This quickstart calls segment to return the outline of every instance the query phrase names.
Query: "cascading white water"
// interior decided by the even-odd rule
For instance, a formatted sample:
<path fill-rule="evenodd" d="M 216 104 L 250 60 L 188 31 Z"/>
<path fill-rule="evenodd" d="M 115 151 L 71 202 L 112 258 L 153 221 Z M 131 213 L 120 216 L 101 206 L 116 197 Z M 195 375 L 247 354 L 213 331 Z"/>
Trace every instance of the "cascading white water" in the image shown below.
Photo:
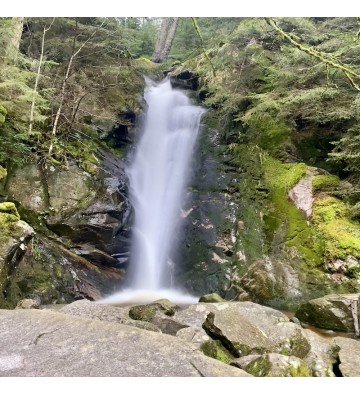
<path fill-rule="evenodd" d="M 133 162 L 127 171 L 130 183 L 131 199 L 135 212 L 135 221 L 133 231 L 133 240 L 129 275 L 131 288 L 106 298 L 103 302 L 115 303 L 125 301 L 148 301 L 165 297 L 179 303 L 195 302 L 196 298 L 186 295 L 174 287 L 169 287 L 171 274 L 169 262 L 169 255 L 173 246 L 182 204 L 193 151 L 199 128 L 201 115 L 204 111 L 199 107 L 193 105 L 185 94 L 172 88 L 169 80 L 156 86 L 148 80 L 148 87 L 145 93 L 145 99 L 148 105 L 148 109 L 144 131 L 137 148 Z"/>

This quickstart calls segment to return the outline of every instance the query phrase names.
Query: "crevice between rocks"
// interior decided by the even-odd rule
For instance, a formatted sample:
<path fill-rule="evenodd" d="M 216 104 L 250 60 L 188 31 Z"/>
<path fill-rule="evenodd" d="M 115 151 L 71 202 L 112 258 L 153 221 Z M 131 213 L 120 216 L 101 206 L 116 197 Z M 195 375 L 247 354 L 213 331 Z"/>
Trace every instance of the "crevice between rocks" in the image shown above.
<path fill-rule="evenodd" d="M 334 373 L 336 377 L 343 377 L 343 375 L 340 369 L 340 366 L 341 362 L 339 356 L 339 354 L 336 358 L 336 359 L 332 366 L 333 373 Z"/>
<path fill-rule="evenodd" d="M 202 325 L 203 330 L 204 329 L 208 336 L 214 340 L 220 340 L 220 341 L 225 348 L 236 358 L 240 358 L 240 354 L 238 351 L 231 342 L 214 323 L 215 315 L 212 311 L 207 316 L 205 321 Z"/>

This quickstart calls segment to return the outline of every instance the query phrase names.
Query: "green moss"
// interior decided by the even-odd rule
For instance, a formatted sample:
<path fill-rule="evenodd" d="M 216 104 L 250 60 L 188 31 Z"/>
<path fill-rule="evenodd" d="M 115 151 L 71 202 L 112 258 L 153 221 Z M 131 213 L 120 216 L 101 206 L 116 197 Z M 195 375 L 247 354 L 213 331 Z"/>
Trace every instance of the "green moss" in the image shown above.
<path fill-rule="evenodd" d="M 151 322 L 155 316 L 156 312 L 156 308 L 153 306 L 144 305 L 141 305 L 137 306 L 133 306 L 129 311 L 129 317 L 135 320 L 139 320 L 144 321 Z"/>
<path fill-rule="evenodd" d="M 265 355 L 249 363 L 246 367 L 246 371 L 256 377 L 266 377 L 268 376 L 270 371 L 271 371 L 271 363 L 268 355 Z"/>
<path fill-rule="evenodd" d="M 273 189 L 279 189 L 285 192 L 289 191 L 292 187 L 298 183 L 306 174 L 307 169 L 307 165 L 303 163 L 283 163 L 278 160 L 271 157 L 267 157 L 264 163 L 265 179 L 268 185 Z"/>
<path fill-rule="evenodd" d="M 289 371 L 291 377 L 312 377 L 311 371 L 309 369 L 305 364 L 301 363 L 300 364 L 298 367 L 292 366 L 290 366 Z"/>
<path fill-rule="evenodd" d="M 4 203 L 0 203 L 0 213 L 8 215 L 9 220 L 16 221 L 18 221 L 20 218 L 19 214 L 14 203 L 10 202 L 2 202 Z"/>
<path fill-rule="evenodd" d="M 294 335 L 289 339 L 290 351 L 290 355 L 303 359 L 307 356 L 311 349 L 311 347 L 307 339 L 303 335 L 301 330 L 297 328 Z"/>
<path fill-rule="evenodd" d="M 338 199 L 331 197 L 324 197 L 326 198 L 315 200 L 313 207 L 313 219 L 322 235 L 325 241 L 325 254 L 328 259 L 331 260 L 339 258 L 344 260 L 348 254 L 358 258 L 360 257 L 360 227 L 358 223 L 351 221 L 348 217 L 349 211 L 346 205 Z"/>
<path fill-rule="evenodd" d="M 234 356 L 226 349 L 225 349 L 220 340 L 209 340 L 201 344 L 200 349 L 205 355 L 218 360 L 224 363 L 229 364 L 234 358 Z"/>
<path fill-rule="evenodd" d="M 1 166 L 0 167 L 0 181 L 4 179 L 7 175 L 7 173 L 6 169 Z"/>
<path fill-rule="evenodd" d="M 317 266 L 322 262 L 323 248 L 323 242 L 316 230 L 307 220 L 304 215 L 288 198 L 287 193 L 306 173 L 307 167 L 304 163 L 294 164 L 285 164 L 273 158 L 268 157 L 264 163 L 265 179 L 270 190 L 270 206 L 268 211 L 264 217 L 266 237 L 269 244 L 277 245 L 281 243 L 288 248 L 295 248 L 309 266 Z"/>
<path fill-rule="evenodd" d="M 340 180 L 337 176 L 333 175 L 318 175 L 313 177 L 312 183 L 312 187 L 313 193 L 320 191 L 327 191 L 331 190 L 335 188 L 340 185 Z"/>
<path fill-rule="evenodd" d="M 0 106 L 0 124 L 5 122 L 6 118 L 7 112 L 6 108 L 1 105 Z"/>
<path fill-rule="evenodd" d="M 328 197 L 316 200 L 313 205 L 313 212 L 312 219 L 314 223 L 318 224 L 327 223 L 332 221 L 336 219 L 343 218 L 347 215 L 347 208 L 345 204 L 341 201 L 333 197 Z"/>
<path fill-rule="evenodd" d="M 20 217 L 18 213 L 14 204 L 9 202 L 0 203 L 0 241 L 8 237 L 13 234 L 18 234 L 19 230 L 17 223 L 19 221 Z"/>

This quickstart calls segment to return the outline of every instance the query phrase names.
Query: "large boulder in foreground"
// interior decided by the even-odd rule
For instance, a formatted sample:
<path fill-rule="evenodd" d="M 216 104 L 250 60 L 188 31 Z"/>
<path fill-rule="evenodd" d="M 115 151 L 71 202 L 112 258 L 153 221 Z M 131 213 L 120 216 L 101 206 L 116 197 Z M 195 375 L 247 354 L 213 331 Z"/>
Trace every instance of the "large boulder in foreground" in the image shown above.
<path fill-rule="evenodd" d="M 117 323 L 88 319 L 45 310 L 0 310 L 0 376 L 77 377 L 89 376 L 94 377 L 183 377 L 228 376 L 241 377 L 250 375 L 245 372 L 204 356 L 191 343 L 185 342 L 175 337 L 130 327 Z"/>
<path fill-rule="evenodd" d="M 339 363 L 339 367 L 341 374 L 345 377 L 360 377 L 360 341 L 348 338 L 338 337 L 334 337 L 333 341 L 336 346 L 340 348 L 338 358 Z"/>
<path fill-rule="evenodd" d="M 354 320 L 354 316 L 358 318 L 358 302 L 360 294 L 345 294 L 341 295 L 333 294 L 308 301 L 300 306 L 295 315 L 301 321 L 308 323 L 317 327 L 336 331 L 349 332 L 355 332 Z"/>
<path fill-rule="evenodd" d="M 250 302 L 227 302 L 225 303 L 200 303 L 196 305 L 192 305 L 185 309 L 176 313 L 175 319 L 180 322 L 188 325 L 202 331 L 203 335 L 207 335 L 213 339 L 219 340 L 225 348 L 233 354 L 234 358 L 251 354 L 262 354 L 268 352 L 285 352 L 289 355 L 304 358 L 308 353 L 310 349 L 309 343 L 301 327 L 293 323 L 282 313 L 271 308 Z M 202 337 L 199 335 L 195 338 L 199 341 Z"/>

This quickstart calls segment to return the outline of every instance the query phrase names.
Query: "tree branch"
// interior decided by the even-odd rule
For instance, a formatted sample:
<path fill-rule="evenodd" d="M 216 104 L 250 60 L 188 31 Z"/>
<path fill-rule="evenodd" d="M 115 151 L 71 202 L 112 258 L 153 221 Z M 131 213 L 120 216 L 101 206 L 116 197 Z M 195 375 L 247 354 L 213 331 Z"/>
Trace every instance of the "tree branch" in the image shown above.
<path fill-rule="evenodd" d="M 335 68 L 341 70 L 346 78 L 355 89 L 360 92 L 360 87 L 354 80 L 354 78 L 360 80 L 360 76 L 357 72 L 347 65 L 344 64 L 340 61 L 334 58 L 330 55 L 323 52 L 318 51 L 314 48 L 305 46 L 296 41 L 292 37 L 279 27 L 277 23 L 271 18 L 266 17 L 265 21 L 272 27 L 284 38 L 297 48 L 302 51 L 309 55 L 318 59 L 325 64 Z"/>

